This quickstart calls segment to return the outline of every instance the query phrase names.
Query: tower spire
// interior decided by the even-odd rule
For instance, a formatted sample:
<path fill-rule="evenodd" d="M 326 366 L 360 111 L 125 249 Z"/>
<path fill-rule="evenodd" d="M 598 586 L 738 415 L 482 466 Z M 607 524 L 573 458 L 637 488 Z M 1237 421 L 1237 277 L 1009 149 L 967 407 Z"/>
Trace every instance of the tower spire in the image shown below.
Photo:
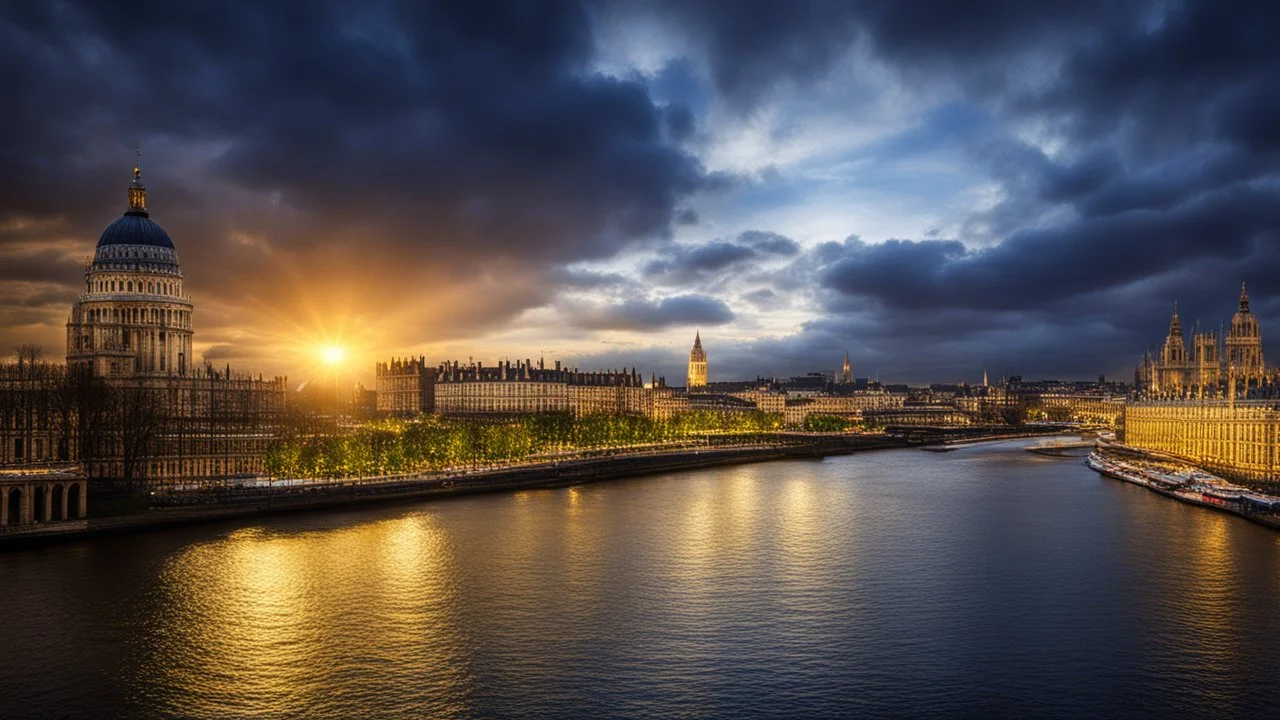
<path fill-rule="evenodd" d="M 146 191 L 141 181 L 140 158 L 140 144 L 135 149 L 135 165 L 133 169 L 133 179 L 128 190 L 128 208 L 125 215 L 138 215 L 145 217 L 149 216 L 146 206 Z"/>
<path fill-rule="evenodd" d="M 1242 280 L 1241 287 L 1241 291 L 1239 303 L 1239 308 L 1241 312 L 1249 312 L 1249 301 L 1245 281 Z"/>

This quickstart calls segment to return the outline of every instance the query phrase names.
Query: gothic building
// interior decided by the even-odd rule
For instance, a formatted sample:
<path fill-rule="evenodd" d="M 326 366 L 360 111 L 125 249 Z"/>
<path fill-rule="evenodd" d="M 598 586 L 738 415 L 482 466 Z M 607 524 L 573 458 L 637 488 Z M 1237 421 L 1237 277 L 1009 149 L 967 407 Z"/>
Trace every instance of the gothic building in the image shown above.
<path fill-rule="evenodd" d="M 851 384 L 854 382 L 850 359 L 847 351 L 846 351 L 841 369 L 837 378 L 837 383 L 845 385 Z"/>
<path fill-rule="evenodd" d="M 1250 310 L 1246 287 L 1242 281 L 1238 310 L 1233 316 L 1225 343 L 1227 367 L 1232 374 L 1247 387 L 1263 384 L 1266 374 L 1266 366 L 1263 358 L 1261 334 L 1258 319 Z"/>
<path fill-rule="evenodd" d="M 695 342 L 690 352 L 688 366 L 687 390 L 691 392 L 705 390 L 707 385 L 707 358 L 701 344 L 699 331 L 695 336 Z"/>
<path fill-rule="evenodd" d="M 1149 351 L 1141 359 L 1135 374 L 1136 388 L 1140 394 L 1152 397 L 1217 397 L 1228 393 L 1243 394 L 1268 382 L 1269 374 L 1263 359 L 1261 334 L 1258 319 L 1250 310 L 1246 286 L 1242 283 L 1238 309 L 1226 334 L 1204 331 L 1197 326 L 1192 333 L 1189 351 L 1175 302 L 1168 333 L 1156 358 Z"/>

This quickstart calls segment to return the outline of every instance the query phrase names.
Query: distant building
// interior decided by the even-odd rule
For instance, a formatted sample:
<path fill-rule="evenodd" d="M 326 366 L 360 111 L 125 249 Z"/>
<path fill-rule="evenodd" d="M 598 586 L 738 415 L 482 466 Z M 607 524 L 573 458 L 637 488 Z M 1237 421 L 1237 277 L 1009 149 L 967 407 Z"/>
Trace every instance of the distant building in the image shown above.
<path fill-rule="evenodd" d="M 376 408 L 379 415 L 408 416 L 435 411 L 435 386 L 438 369 L 427 365 L 424 357 L 420 356 L 416 358 L 396 358 L 384 363 L 375 363 Z"/>
<path fill-rule="evenodd" d="M 547 368 L 542 361 L 535 365 L 527 359 L 513 364 L 508 361 L 499 362 L 496 366 L 486 367 L 479 363 L 463 365 L 457 362 L 443 364 L 438 368 L 435 389 L 435 410 L 446 415 L 515 415 L 552 412 L 569 412 L 579 416 L 598 413 L 635 414 L 647 412 L 648 402 L 642 378 L 634 368 L 630 371 L 582 372 L 564 367 L 557 360 L 553 368 Z"/>
<path fill-rule="evenodd" d="M 952 427 L 965 426 L 972 423 L 971 417 L 953 405 L 907 405 L 902 407 L 868 410 L 863 412 L 863 418 L 870 424 L 882 427 L 904 426 L 919 427 Z"/>
<path fill-rule="evenodd" d="M 868 411 L 894 410 L 903 408 L 907 396 L 900 394 L 892 394 L 881 391 L 867 391 L 847 394 L 805 394 L 794 397 L 788 395 L 783 410 L 786 424 L 796 426 L 803 425 L 808 416 L 833 416 L 851 420 L 862 419 Z"/>
<path fill-rule="evenodd" d="M 700 341 L 700 332 L 695 334 L 695 342 L 690 353 L 688 365 L 687 388 L 689 392 L 703 391 L 708 383 L 707 358 Z"/>
<path fill-rule="evenodd" d="M 849 356 L 846 350 L 838 381 L 839 384 L 846 385 L 853 384 L 854 380 Z"/>

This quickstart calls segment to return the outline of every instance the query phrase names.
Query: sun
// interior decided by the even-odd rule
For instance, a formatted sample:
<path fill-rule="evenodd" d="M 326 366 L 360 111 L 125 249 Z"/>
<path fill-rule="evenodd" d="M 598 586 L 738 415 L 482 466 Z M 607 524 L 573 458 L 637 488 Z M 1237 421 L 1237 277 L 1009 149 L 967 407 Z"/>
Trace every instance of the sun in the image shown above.
<path fill-rule="evenodd" d="M 341 364 L 344 360 L 346 356 L 346 352 L 345 348 L 335 345 L 329 345 L 322 348 L 320 352 L 320 356 L 325 363 L 329 365 L 334 366 Z"/>

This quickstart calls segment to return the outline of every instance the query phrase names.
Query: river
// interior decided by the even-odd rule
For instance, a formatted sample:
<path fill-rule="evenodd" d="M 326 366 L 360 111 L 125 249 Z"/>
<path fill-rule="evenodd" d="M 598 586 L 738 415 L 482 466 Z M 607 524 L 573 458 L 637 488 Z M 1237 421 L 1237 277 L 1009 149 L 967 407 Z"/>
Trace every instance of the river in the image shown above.
<path fill-rule="evenodd" d="M 350 718 L 359 717 L 589 718 L 910 717 L 1225 717 L 1271 713 L 1280 701 L 1280 533 L 1098 476 L 1079 461 L 1026 454 L 1021 441 L 970 446 L 947 454 L 900 450 L 684 472 L 576 487 L 287 516 L 99 538 L 0 554 L 0 717 Z"/>

